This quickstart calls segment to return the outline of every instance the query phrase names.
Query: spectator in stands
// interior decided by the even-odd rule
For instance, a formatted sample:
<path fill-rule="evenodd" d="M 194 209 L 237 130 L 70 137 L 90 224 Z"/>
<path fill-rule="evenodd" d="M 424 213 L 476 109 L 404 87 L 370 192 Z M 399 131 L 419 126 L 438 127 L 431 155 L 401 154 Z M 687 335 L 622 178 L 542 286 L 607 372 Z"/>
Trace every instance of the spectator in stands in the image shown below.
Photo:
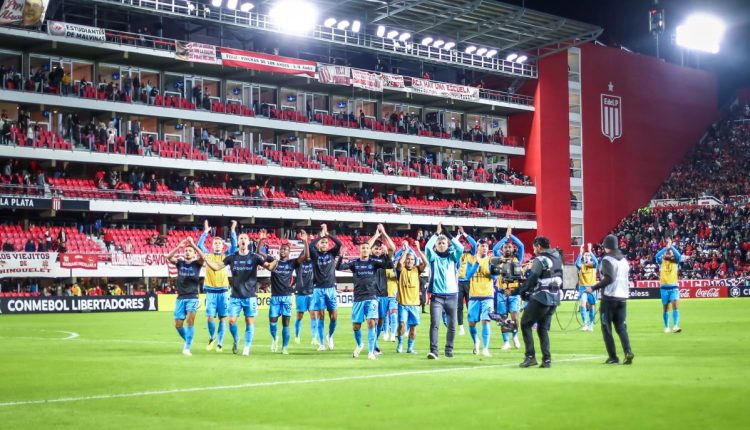
<path fill-rule="evenodd" d="M 13 244 L 9 241 L 5 241 L 2 247 L 2 251 L 7 252 L 14 252 L 14 248 Z"/>

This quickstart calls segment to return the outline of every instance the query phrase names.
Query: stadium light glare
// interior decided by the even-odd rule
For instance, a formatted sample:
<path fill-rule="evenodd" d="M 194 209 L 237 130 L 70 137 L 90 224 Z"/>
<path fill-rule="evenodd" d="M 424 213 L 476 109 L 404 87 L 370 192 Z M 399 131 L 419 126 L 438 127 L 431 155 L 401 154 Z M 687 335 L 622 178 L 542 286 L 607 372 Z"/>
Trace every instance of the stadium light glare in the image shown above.
<path fill-rule="evenodd" d="M 215 7 L 221 7 L 222 3 L 222 0 L 212 0 L 211 4 Z"/>
<path fill-rule="evenodd" d="M 512 62 L 513 61 L 517 58 L 518 58 L 518 54 L 514 53 L 510 53 L 506 58 L 506 61 Z"/>
<path fill-rule="evenodd" d="M 518 63 L 520 64 L 525 62 L 528 58 L 526 55 L 521 55 L 516 59 L 516 63 Z"/>
<path fill-rule="evenodd" d="M 433 43 L 433 47 L 438 48 L 440 48 L 445 43 L 442 39 L 438 39 Z"/>
<path fill-rule="evenodd" d="M 227 3 L 227 8 L 231 10 L 235 10 L 236 9 L 238 4 L 238 0 L 228 0 Z"/>
<path fill-rule="evenodd" d="M 720 48 L 720 44 L 726 28 L 725 24 L 717 17 L 706 14 L 698 13 L 690 16 L 676 29 L 676 41 L 677 45 L 687 49 L 715 54 L 719 52 Z"/>
<path fill-rule="evenodd" d="M 489 58 L 490 58 L 494 57 L 497 53 L 498 51 L 496 49 L 492 49 L 486 53 L 486 57 Z"/>
<path fill-rule="evenodd" d="M 312 30 L 317 22 L 318 10 L 312 3 L 306 1 L 294 0 L 283 0 L 274 6 L 269 13 L 272 21 L 280 28 L 294 34 L 304 34 Z"/>
<path fill-rule="evenodd" d="M 453 42 L 448 42 L 443 47 L 443 49 L 448 50 L 449 50 L 455 47 L 457 45 Z"/>
<path fill-rule="evenodd" d="M 487 52 L 487 48 L 482 47 L 482 48 L 477 49 L 476 54 L 477 55 L 483 55 Z"/>
<path fill-rule="evenodd" d="M 338 23 L 337 28 L 340 30 L 346 30 L 349 26 L 350 25 L 349 21 L 345 20 L 342 20 L 342 21 Z"/>
<path fill-rule="evenodd" d="M 195 10 L 195 5 L 193 3 L 189 2 L 187 2 L 187 6 L 189 11 L 191 11 L 191 12 Z"/>
<path fill-rule="evenodd" d="M 399 41 L 404 42 L 410 38 L 411 36 L 411 34 L 407 32 L 403 32 L 405 33 L 401 33 L 398 38 Z"/>
<path fill-rule="evenodd" d="M 327 18 L 324 22 L 324 26 L 330 28 L 331 28 L 335 25 L 337 21 L 336 18 L 330 17 L 331 18 Z"/>
<path fill-rule="evenodd" d="M 386 36 L 389 39 L 395 39 L 397 35 L 398 37 L 399 32 L 396 30 L 392 30 L 388 32 Z"/>
<path fill-rule="evenodd" d="M 384 37 L 385 33 L 385 27 L 381 25 L 379 25 L 376 33 L 378 37 Z"/>
<path fill-rule="evenodd" d="M 433 41 L 434 39 L 431 37 L 427 36 L 422 39 L 421 44 L 425 46 L 429 46 Z"/>
<path fill-rule="evenodd" d="M 358 20 L 354 20 L 352 24 L 351 30 L 352 32 L 357 33 L 360 31 L 361 27 L 361 22 Z"/>
<path fill-rule="evenodd" d="M 240 9 L 243 12 L 249 12 L 255 7 L 253 3 L 247 2 L 241 4 Z"/>
<path fill-rule="evenodd" d="M 465 49 L 465 53 L 470 54 L 472 54 L 475 50 L 476 52 L 477 47 L 472 45 L 470 46 L 469 46 Z"/>

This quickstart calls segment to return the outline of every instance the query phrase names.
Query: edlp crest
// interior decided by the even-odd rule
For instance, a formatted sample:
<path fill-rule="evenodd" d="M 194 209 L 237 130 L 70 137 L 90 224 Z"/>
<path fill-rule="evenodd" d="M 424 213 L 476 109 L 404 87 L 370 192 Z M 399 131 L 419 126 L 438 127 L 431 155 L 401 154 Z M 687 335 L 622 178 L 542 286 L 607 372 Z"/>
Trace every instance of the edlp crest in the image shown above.
<path fill-rule="evenodd" d="M 622 100 L 620 96 L 602 93 L 601 96 L 601 133 L 612 142 L 622 136 Z M 610 81 L 608 88 L 609 92 L 613 92 L 614 86 Z"/>

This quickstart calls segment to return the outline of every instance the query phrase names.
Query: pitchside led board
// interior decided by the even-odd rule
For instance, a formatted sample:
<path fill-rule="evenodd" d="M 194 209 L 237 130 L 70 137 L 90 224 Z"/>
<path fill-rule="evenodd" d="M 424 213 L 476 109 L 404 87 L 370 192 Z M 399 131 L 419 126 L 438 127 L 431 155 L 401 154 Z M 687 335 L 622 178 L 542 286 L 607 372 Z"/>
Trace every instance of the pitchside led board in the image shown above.
<path fill-rule="evenodd" d="M 49 0 L 3 0 L 0 9 L 0 25 L 18 25 L 26 27 L 40 27 L 44 20 Z"/>

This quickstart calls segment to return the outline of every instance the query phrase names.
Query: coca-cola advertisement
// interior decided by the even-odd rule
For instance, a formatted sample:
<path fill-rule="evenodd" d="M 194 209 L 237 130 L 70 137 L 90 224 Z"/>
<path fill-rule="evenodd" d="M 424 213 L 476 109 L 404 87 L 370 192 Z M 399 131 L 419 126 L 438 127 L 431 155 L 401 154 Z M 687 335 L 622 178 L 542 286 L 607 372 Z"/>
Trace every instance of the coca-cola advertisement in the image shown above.
<path fill-rule="evenodd" d="M 0 9 L 0 25 L 6 25 L 13 24 L 28 27 L 37 27 L 41 25 L 44 20 L 49 0 L 4 0 Z"/>
<path fill-rule="evenodd" d="M 680 288 L 680 298 L 723 298 L 728 297 L 728 292 L 726 287 L 699 287 L 697 288 Z"/>

